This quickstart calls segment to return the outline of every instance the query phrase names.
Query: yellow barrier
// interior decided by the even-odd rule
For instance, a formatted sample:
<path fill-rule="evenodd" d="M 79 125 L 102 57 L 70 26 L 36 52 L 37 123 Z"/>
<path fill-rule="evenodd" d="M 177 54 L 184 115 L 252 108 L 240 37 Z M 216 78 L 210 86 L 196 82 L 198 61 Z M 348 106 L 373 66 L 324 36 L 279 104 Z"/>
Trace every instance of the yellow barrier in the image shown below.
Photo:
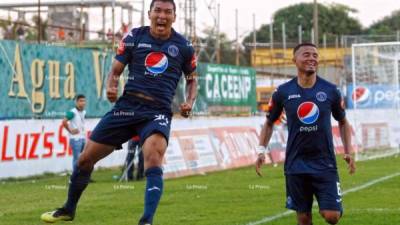
<path fill-rule="evenodd" d="M 292 65 L 293 50 L 292 48 L 284 50 L 285 49 L 273 49 L 272 51 L 269 49 L 257 49 L 251 51 L 251 59 L 253 67 L 265 66 L 274 65 Z M 343 66 L 343 58 L 346 54 L 350 54 L 350 49 L 340 48 L 319 48 L 320 64 L 335 66 Z"/>

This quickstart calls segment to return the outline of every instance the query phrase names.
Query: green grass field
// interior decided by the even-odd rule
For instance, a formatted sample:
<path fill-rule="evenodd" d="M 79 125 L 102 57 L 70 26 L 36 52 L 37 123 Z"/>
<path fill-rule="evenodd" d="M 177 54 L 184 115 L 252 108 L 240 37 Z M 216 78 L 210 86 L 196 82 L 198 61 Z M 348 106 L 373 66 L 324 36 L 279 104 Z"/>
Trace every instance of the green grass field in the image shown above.
<path fill-rule="evenodd" d="M 155 225 L 243 225 L 258 221 L 288 211 L 284 208 L 285 196 L 284 180 L 282 166 L 275 167 L 267 166 L 263 168 L 264 177 L 257 177 L 252 167 L 169 180 L 165 181 L 165 191 L 154 222 Z M 144 182 L 119 183 L 113 180 L 112 176 L 119 173 L 119 170 L 101 170 L 94 173 L 93 177 L 96 181 L 87 188 L 80 202 L 74 222 L 65 222 L 59 224 L 92 225 L 136 225 L 142 211 Z M 41 213 L 58 207 L 64 202 L 67 190 L 68 177 L 56 175 L 39 178 L 0 182 L 0 225 L 36 225 L 43 224 L 39 219 Z M 344 215 L 339 224 L 346 225 L 400 225 L 400 176 L 396 175 L 389 179 L 384 180 L 363 188 L 346 193 L 344 197 Z M 359 187 L 372 181 L 386 176 L 400 173 L 400 157 L 387 158 L 360 162 L 357 165 L 358 172 L 352 176 L 348 175 L 343 160 L 338 159 L 343 192 L 349 189 Z M 268 222 L 255 224 L 288 225 L 295 225 L 294 213 Z M 318 210 L 314 207 L 314 225 L 325 224 L 318 214 Z"/>

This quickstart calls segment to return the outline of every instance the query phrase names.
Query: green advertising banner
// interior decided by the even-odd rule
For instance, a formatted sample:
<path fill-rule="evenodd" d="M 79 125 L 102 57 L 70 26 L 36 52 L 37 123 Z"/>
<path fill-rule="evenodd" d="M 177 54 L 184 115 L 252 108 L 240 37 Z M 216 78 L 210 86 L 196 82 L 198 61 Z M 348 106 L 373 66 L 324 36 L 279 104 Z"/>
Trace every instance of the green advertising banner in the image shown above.
<path fill-rule="evenodd" d="M 106 100 L 105 89 L 107 75 L 110 70 L 114 52 L 101 52 L 96 50 L 69 48 L 47 44 L 29 44 L 22 42 L 0 40 L 0 72 L 1 76 L 0 89 L 0 119 L 31 118 L 62 118 L 68 110 L 74 107 L 74 98 L 79 94 L 85 94 L 87 102 L 86 109 L 88 117 L 102 117 L 113 105 Z M 199 93 L 194 110 L 196 114 L 239 114 L 256 112 L 255 71 L 250 68 L 225 65 L 198 64 L 199 82 Z M 177 112 L 180 104 L 184 99 L 185 94 L 184 87 L 184 79 L 180 81 L 173 104 L 173 111 Z M 120 80 L 120 94 L 127 78 L 127 68 L 124 75 Z"/>
<path fill-rule="evenodd" d="M 199 95 L 196 104 L 195 111 L 200 113 L 202 112 L 210 114 L 243 114 L 254 113 L 256 110 L 256 76 L 255 71 L 253 68 L 228 65 L 212 64 L 199 64 L 197 69 L 199 76 Z"/>
<path fill-rule="evenodd" d="M 0 109 L 0 118 L 59 118 L 63 117 L 65 112 L 75 106 L 73 98 L 79 94 L 85 94 L 87 101 L 87 106 L 86 108 L 88 117 L 97 117 L 101 116 L 111 108 L 111 104 L 106 100 L 105 93 L 105 87 L 106 77 L 112 62 L 113 53 L 82 49 L 60 47 L 49 44 L 44 44 L 40 45 L 21 42 L 9 41 L 2 40 L 0 43 L 0 72 L 1 76 L 0 91 L 1 100 Z M 121 79 L 121 87 L 125 79 Z"/>

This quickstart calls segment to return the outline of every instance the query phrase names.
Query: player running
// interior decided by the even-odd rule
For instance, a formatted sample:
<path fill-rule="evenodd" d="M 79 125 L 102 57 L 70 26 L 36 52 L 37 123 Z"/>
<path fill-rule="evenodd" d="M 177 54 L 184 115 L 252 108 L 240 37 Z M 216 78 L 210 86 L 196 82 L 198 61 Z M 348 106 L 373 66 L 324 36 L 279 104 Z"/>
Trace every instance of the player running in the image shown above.
<path fill-rule="evenodd" d="M 330 224 L 337 224 L 342 214 L 342 199 L 333 143 L 331 123 L 331 115 L 338 121 L 341 137 L 344 147 L 344 160 L 348 163 L 350 175 L 355 172 L 355 164 L 351 154 L 351 128 L 346 118 L 341 95 L 336 86 L 317 76 L 318 61 L 319 57 L 316 45 L 309 43 L 303 43 L 295 47 L 293 51 L 294 56 L 293 61 L 297 68 L 297 77 L 281 85 L 274 93 L 271 100 L 266 121 L 261 132 L 259 145 L 257 149 L 258 157 L 256 164 L 256 172 L 260 175 L 260 169 L 265 160 L 266 147 L 270 140 L 273 130 L 273 122 L 278 119 L 284 109 L 287 117 L 288 137 L 284 172 L 285 170 L 287 196 L 286 207 L 297 212 L 297 225 L 312 225 L 312 216 L 311 212 L 314 194 L 318 202 L 321 216 Z"/>
<path fill-rule="evenodd" d="M 66 221 L 74 219 L 77 204 L 82 193 L 86 189 L 94 164 L 120 147 L 134 135 L 139 135 L 144 155 L 146 183 L 144 212 L 138 225 L 146 225 L 151 224 L 163 191 L 163 172 L 161 168 L 162 162 L 168 143 L 172 116 L 171 107 L 172 100 L 180 77 L 184 73 L 186 78 L 187 100 L 180 105 L 181 116 L 188 117 L 192 109 L 197 93 L 196 57 L 192 45 L 171 27 L 176 18 L 176 6 L 173 0 L 152 0 L 148 14 L 151 23 L 150 27 L 140 27 L 132 30 L 121 41 L 107 81 L 107 98 L 112 102 L 117 102 L 112 110 L 106 114 L 96 126 L 78 161 L 77 168 L 71 175 L 67 201 L 62 207 L 52 212 L 44 213 L 40 218 L 46 222 L 54 222 L 62 220 Z M 129 73 L 129 79 L 125 86 L 123 95 L 117 99 L 118 80 L 126 65 L 128 65 Z"/>

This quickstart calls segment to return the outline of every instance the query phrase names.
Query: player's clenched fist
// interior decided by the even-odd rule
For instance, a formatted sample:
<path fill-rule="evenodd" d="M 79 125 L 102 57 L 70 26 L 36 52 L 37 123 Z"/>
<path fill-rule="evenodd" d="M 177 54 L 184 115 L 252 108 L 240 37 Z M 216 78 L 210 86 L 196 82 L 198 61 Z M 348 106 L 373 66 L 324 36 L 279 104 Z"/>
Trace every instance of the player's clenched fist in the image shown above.
<path fill-rule="evenodd" d="M 118 88 L 114 87 L 107 87 L 106 93 L 107 97 L 107 99 L 111 102 L 115 102 L 117 100 L 118 96 Z"/>
<path fill-rule="evenodd" d="M 186 118 L 189 117 L 190 113 L 192 109 L 192 105 L 188 103 L 185 102 L 181 104 L 180 107 L 180 111 L 182 116 Z"/>

